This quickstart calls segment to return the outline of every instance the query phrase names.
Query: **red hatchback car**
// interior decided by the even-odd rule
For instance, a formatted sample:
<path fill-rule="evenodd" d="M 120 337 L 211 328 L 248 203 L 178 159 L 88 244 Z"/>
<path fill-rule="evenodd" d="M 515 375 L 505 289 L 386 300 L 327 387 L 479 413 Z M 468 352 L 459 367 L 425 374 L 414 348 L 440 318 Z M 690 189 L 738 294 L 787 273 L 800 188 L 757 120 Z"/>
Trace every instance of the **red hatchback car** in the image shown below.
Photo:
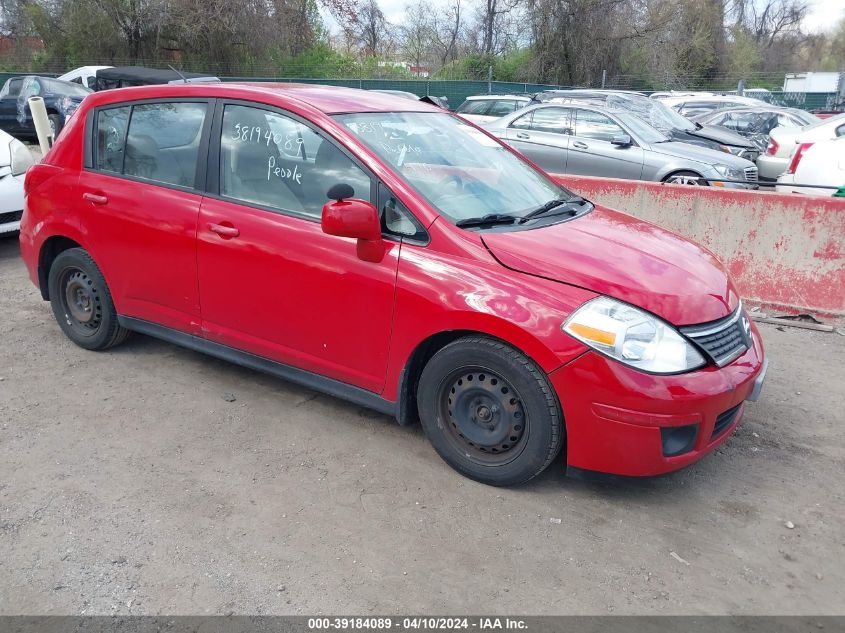
<path fill-rule="evenodd" d="M 88 96 L 42 162 L 28 170 L 20 249 L 30 273 L 68 338 L 86 349 L 104 350 L 123 341 L 134 330 L 282 377 L 395 416 L 402 425 L 418 421 L 441 457 L 464 475 L 494 485 L 520 484 L 540 473 L 564 447 L 568 466 L 627 475 L 655 475 L 688 466 L 725 440 L 741 419 L 745 402 L 758 397 L 766 366 L 759 334 L 747 317 L 728 275 L 710 252 L 672 233 L 580 198 L 485 132 L 436 107 L 384 94 L 311 85 L 197 84 L 128 88 Z"/>

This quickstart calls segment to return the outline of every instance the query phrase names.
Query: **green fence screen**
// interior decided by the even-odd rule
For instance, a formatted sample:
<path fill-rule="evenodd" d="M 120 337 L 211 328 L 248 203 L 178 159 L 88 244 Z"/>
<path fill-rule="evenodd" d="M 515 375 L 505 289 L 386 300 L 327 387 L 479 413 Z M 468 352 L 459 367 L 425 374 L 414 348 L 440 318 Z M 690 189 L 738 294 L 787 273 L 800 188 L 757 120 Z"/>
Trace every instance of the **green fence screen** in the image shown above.
<path fill-rule="evenodd" d="M 446 97 L 452 110 L 457 108 L 468 96 L 490 94 L 531 94 L 545 90 L 570 88 L 572 86 L 494 81 L 452 80 L 435 80 L 421 79 L 415 80 L 375 79 L 325 79 L 282 77 L 221 77 L 222 81 L 283 82 L 308 83 L 341 86 L 364 89 L 399 90 L 413 93 L 419 96 L 429 96 Z M 772 104 L 809 110 L 820 109 L 829 109 L 836 105 L 838 97 L 836 93 L 815 93 L 771 92 L 767 99 Z M 0 84 L 12 77 L 20 73 L 0 73 Z M 58 76 L 45 72 L 43 76 Z"/>

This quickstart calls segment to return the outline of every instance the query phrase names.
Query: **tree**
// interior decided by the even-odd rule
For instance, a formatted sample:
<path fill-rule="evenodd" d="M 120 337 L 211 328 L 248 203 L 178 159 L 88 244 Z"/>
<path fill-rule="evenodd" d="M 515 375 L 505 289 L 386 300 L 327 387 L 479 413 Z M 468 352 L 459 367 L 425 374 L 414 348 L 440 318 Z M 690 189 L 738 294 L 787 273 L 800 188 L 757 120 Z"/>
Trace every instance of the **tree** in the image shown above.
<path fill-rule="evenodd" d="M 421 67 L 427 61 L 431 51 L 432 40 L 434 35 L 434 28 L 431 17 L 430 4 L 422 0 L 416 0 L 418 2 L 405 6 L 404 23 L 399 29 L 400 37 L 400 47 L 407 60 L 411 61 L 415 67 Z"/>
<path fill-rule="evenodd" d="M 362 54 L 366 57 L 378 57 L 387 43 L 388 37 L 387 29 L 388 23 L 376 0 L 365 0 L 358 10 L 354 30 L 362 50 Z"/>
<path fill-rule="evenodd" d="M 453 0 L 450 4 L 442 8 L 434 14 L 434 22 L 431 29 L 432 44 L 437 54 L 440 67 L 444 66 L 456 56 L 462 25 L 462 11 L 461 0 Z"/>
<path fill-rule="evenodd" d="M 488 56 L 501 51 L 497 49 L 497 35 L 501 35 L 501 29 L 497 28 L 502 26 L 502 20 L 519 6 L 521 0 L 481 0 L 480 9 L 480 28 L 482 36 L 481 49 L 481 53 Z"/>

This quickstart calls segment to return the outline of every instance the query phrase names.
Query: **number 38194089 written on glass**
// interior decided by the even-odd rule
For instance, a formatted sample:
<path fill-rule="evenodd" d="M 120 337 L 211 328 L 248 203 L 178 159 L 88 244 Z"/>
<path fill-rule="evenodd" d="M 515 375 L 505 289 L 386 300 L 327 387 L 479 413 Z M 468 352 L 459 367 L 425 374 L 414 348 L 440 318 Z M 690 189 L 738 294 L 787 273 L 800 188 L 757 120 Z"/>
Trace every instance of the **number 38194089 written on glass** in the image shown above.
<path fill-rule="evenodd" d="M 293 151 L 297 153 L 304 142 L 302 136 L 281 133 L 279 132 L 275 133 L 269 129 L 263 129 L 259 126 L 252 126 L 236 124 L 233 131 L 232 140 L 244 142 L 249 142 L 264 143 L 269 147 L 271 142 L 278 147 L 288 151 Z"/>

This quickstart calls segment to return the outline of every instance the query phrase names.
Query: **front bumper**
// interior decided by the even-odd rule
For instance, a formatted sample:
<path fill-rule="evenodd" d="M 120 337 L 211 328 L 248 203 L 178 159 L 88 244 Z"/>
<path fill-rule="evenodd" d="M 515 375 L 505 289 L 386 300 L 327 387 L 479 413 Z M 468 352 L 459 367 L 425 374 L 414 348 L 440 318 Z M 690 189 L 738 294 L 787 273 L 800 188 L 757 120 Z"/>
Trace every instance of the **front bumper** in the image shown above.
<path fill-rule="evenodd" d="M 0 213 L 0 235 L 14 232 L 19 230 L 20 226 L 20 222 L 22 215 L 22 211 L 17 211 L 15 212 Z"/>
<path fill-rule="evenodd" d="M 20 221 L 24 204 L 23 185 L 24 176 L 7 175 L 0 177 L 0 235 L 18 230 L 20 225 Z"/>
<path fill-rule="evenodd" d="M 709 366 L 699 371 L 675 375 L 652 375 L 638 371 L 591 351 L 550 374 L 562 406 L 567 432 L 567 464 L 576 468 L 626 476 L 652 476 L 674 471 L 695 462 L 725 441 L 740 422 L 746 401 L 757 399 L 767 367 L 757 328 L 752 326 L 754 346 L 726 367 Z M 679 454 L 664 455 L 667 433 L 682 427 L 691 428 L 695 425 L 689 444 Z"/>

